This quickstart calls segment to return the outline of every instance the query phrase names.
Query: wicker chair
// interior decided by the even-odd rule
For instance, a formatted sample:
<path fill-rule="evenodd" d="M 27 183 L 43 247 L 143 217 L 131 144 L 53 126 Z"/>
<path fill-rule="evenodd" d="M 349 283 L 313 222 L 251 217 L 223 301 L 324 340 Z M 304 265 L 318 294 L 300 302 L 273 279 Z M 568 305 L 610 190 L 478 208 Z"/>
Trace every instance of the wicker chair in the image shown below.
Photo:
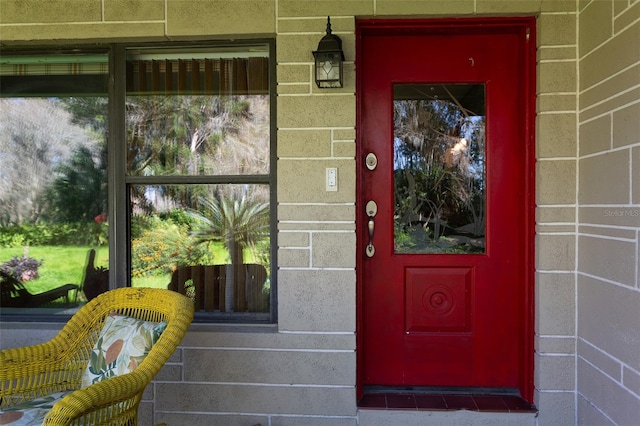
<path fill-rule="evenodd" d="M 65 390 L 74 391 L 56 403 L 44 419 L 43 425 L 136 425 L 138 408 L 144 389 L 179 345 L 193 319 L 194 305 L 190 299 L 170 290 L 146 288 L 120 288 L 102 294 L 83 306 L 51 341 L 39 345 L 0 351 L 0 408 L 5 408 L 29 400 Z M 93 348 L 106 317 L 112 312 L 154 322 L 165 321 L 167 326 L 147 356 L 133 372 L 108 379 L 81 389 L 81 375 L 86 368 Z"/>

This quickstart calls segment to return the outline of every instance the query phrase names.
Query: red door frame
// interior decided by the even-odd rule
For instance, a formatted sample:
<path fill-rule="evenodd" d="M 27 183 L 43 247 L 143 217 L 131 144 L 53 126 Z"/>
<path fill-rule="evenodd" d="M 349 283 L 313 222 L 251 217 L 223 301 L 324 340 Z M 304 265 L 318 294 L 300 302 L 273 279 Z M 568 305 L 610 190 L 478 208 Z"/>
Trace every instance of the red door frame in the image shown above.
<path fill-rule="evenodd" d="M 535 192 L 535 77 L 536 61 L 535 17 L 511 17 L 507 18 L 452 18 L 430 19 L 365 19 L 356 21 L 356 121 L 356 194 L 362 194 L 365 165 L 364 159 L 366 154 L 361 143 L 358 143 L 358 137 L 362 132 L 362 98 L 357 95 L 363 92 L 362 79 L 358 77 L 359 66 L 363 51 L 361 40 L 369 34 L 392 34 L 405 33 L 409 34 L 413 31 L 426 31 L 442 32 L 452 28 L 461 29 L 493 28 L 510 27 L 530 28 L 528 48 L 524 55 L 525 63 L 521 65 L 525 73 L 522 104 L 524 110 L 525 168 L 526 204 L 523 209 L 528 230 L 525 234 L 523 258 L 526 264 L 526 272 L 523 285 L 522 312 L 521 324 L 524 329 L 524 338 L 520 363 L 520 379 L 519 390 L 522 398 L 533 404 L 534 378 L 534 341 L 535 325 L 534 285 Z M 366 225 L 361 212 L 364 212 L 364 201 L 357 195 L 356 202 L 357 217 L 356 222 L 357 248 L 356 265 L 356 310 L 357 400 L 363 396 L 363 362 L 366 355 L 359 349 L 363 347 L 363 316 L 362 312 L 364 287 L 363 280 L 363 264 L 366 243 Z"/>

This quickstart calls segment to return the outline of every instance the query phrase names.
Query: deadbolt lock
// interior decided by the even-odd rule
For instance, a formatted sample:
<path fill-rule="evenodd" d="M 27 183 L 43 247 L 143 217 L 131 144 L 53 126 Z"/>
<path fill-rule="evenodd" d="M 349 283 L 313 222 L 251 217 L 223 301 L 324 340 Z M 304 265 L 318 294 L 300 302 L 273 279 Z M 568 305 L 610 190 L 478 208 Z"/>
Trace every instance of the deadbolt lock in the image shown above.
<path fill-rule="evenodd" d="M 373 200 L 369 200 L 371 201 L 368 201 L 365 207 L 366 214 L 371 218 L 376 216 L 377 212 L 377 203 Z"/>
<path fill-rule="evenodd" d="M 376 168 L 377 164 L 377 158 L 375 154 L 371 152 L 372 153 L 367 154 L 366 158 L 365 159 L 365 163 L 367 168 L 372 171 Z"/>

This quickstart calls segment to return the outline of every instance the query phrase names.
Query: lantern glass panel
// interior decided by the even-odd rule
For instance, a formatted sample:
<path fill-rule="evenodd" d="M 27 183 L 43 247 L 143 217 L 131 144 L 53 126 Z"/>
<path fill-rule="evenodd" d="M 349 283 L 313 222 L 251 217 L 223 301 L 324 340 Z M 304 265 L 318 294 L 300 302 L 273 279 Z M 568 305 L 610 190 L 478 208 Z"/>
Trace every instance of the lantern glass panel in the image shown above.
<path fill-rule="evenodd" d="M 340 52 L 332 52 L 322 53 L 318 52 L 316 55 L 316 80 L 319 87 L 341 87 L 341 57 Z"/>

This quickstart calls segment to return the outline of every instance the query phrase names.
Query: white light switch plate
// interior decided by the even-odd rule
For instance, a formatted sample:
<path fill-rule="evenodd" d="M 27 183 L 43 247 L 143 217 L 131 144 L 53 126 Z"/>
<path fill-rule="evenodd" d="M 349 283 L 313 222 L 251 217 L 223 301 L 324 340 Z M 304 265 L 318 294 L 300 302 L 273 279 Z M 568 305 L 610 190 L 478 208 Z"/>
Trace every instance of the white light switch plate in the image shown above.
<path fill-rule="evenodd" d="M 326 191 L 337 191 L 338 189 L 338 172 L 337 168 L 326 168 Z"/>

